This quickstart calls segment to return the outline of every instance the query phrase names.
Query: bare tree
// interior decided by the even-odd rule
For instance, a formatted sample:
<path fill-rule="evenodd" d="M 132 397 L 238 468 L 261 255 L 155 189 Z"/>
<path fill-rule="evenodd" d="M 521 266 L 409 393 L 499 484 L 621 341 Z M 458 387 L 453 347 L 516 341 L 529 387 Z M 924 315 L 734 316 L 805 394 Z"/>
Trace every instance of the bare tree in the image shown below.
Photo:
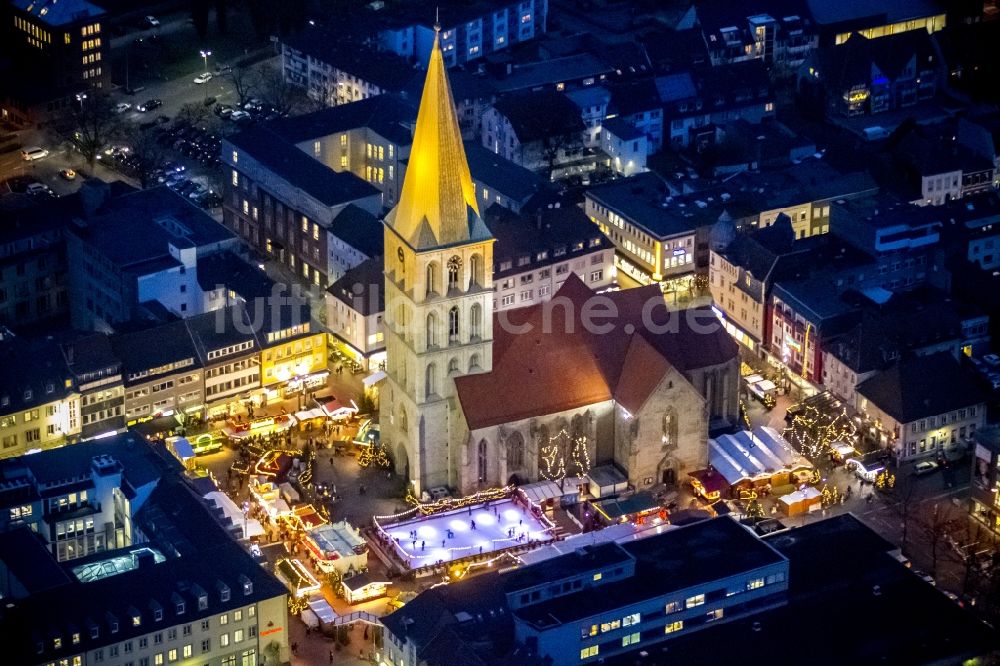
<path fill-rule="evenodd" d="M 923 536 L 927 539 L 931 556 L 931 571 L 929 572 L 932 576 L 936 575 L 938 561 L 941 554 L 940 548 L 955 523 L 955 519 L 952 513 L 950 504 L 946 504 L 943 508 L 939 504 L 935 503 L 930 514 L 922 517 L 918 522 L 919 529 Z"/>
<path fill-rule="evenodd" d="M 200 125 L 209 118 L 209 113 L 208 109 L 204 104 L 194 103 L 189 103 L 181 107 L 175 118 L 175 121 L 195 126 Z"/>
<path fill-rule="evenodd" d="M 582 151 L 584 145 L 581 131 L 570 131 L 563 133 L 551 134 L 542 139 L 542 155 L 547 167 L 547 173 L 551 181 L 557 163 L 561 156 L 567 156 L 575 152 Z"/>
<path fill-rule="evenodd" d="M 242 108 L 250 97 L 253 90 L 257 88 L 259 84 L 259 77 L 256 71 L 250 66 L 243 64 L 238 64 L 233 66 L 229 73 L 228 77 L 234 88 L 240 108 Z"/>
<path fill-rule="evenodd" d="M 913 520 L 918 505 L 915 478 L 911 475 L 902 475 L 891 483 L 887 483 L 879 489 L 885 493 L 888 505 L 892 507 L 900 518 L 901 530 L 901 549 L 904 554 L 908 553 L 909 537 L 909 529 Z M 892 475 L 886 470 L 887 478 Z"/>
<path fill-rule="evenodd" d="M 165 151 L 157 142 L 155 136 L 148 130 L 144 130 L 137 127 L 133 127 L 123 133 L 123 138 L 130 148 L 130 154 L 132 158 L 130 169 L 130 174 L 139 181 L 140 187 L 144 189 L 153 184 L 152 173 L 165 160 Z"/>
<path fill-rule="evenodd" d="M 113 108 L 113 102 L 106 91 L 95 88 L 76 96 L 61 115 L 55 119 L 56 129 L 83 157 L 91 174 L 97 157 L 107 144 L 114 138 L 120 127 L 119 119 Z"/>
<path fill-rule="evenodd" d="M 306 105 L 310 102 L 301 89 L 285 81 L 281 68 L 267 68 L 260 73 L 260 93 L 265 102 L 272 107 L 281 115 L 286 115 L 296 108 L 301 105 Z"/>

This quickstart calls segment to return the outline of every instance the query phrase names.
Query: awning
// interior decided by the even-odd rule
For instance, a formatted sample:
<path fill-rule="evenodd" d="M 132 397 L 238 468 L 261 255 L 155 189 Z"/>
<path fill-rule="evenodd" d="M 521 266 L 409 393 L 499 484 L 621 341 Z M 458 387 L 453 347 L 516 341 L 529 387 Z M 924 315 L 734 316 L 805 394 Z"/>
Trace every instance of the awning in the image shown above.
<path fill-rule="evenodd" d="M 326 415 L 322 409 L 317 407 L 309 410 L 304 410 L 296 413 L 295 418 L 299 421 L 309 420 L 315 418 L 324 418 Z"/>
<path fill-rule="evenodd" d="M 364 378 L 363 383 L 365 387 L 371 386 L 381 381 L 387 377 L 387 374 L 383 371 L 379 370 Z"/>

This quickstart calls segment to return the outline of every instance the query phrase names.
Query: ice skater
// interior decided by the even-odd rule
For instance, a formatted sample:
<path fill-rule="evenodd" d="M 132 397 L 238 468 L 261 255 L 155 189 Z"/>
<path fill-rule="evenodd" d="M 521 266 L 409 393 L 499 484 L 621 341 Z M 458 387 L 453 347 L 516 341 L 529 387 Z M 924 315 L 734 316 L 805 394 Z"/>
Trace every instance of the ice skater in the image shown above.
<path fill-rule="evenodd" d="M 470 522 L 471 530 L 476 530 L 476 524 L 474 520 L 471 520 Z"/>
<path fill-rule="evenodd" d="M 422 541 L 421 544 L 421 551 L 423 551 L 425 550 L 425 546 L 426 542 L 424 541 Z"/>

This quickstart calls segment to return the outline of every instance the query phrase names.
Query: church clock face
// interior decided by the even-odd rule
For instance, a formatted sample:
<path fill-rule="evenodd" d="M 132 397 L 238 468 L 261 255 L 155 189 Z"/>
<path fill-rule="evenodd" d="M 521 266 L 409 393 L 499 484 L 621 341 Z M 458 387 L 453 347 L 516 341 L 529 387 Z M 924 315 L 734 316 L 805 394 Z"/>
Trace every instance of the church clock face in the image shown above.
<path fill-rule="evenodd" d="M 397 248 L 397 254 L 398 260 L 402 263 L 404 260 L 404 253 L 403 249 L 401 247 Z"/>

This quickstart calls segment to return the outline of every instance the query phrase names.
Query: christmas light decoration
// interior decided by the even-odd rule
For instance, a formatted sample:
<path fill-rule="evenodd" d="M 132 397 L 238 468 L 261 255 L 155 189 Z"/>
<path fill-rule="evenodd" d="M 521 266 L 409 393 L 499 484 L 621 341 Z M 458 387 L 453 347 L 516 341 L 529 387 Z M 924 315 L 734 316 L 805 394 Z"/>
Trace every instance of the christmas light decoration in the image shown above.
<path fill-rule="evenodd" d="M 383 469 L 389 468 L 391 464 L 386 447 L 380 442 L 374 442 L 367 446 L 363 446 L 358 458 L 359 466 L 362 468 L 375 467 Z"/>
<path fill-rule="evenodd" d="M 790 426 L 784 430 L 783 435 L 790 442 L 805 456 L 814 459 L 829 452 L 831 445 L 838 441 L 856 443 L 858 436 L 858 429 L 855 422 L 848 413 L 846 407 L 836 401 L 832 404 L 833 410 L 821 409 L 817 403 L 827 406 L 824 401 L 829 400 L 829 394 L 821 394 L 790 408 L 795 414 Z"/>
<path fill-rule="evenodd" d="M 541 447 L 540 455 L 543 465 L 540 474 L 546 480 L 558 482 L 567 477 L 567 456 L 570 460 L 571 472 L 575 472 L 573 476 L 585 476 L 590 470 L 590 460 L 587 448 L 587 437 L 583 435 L 572 437 L 564 428 L 549 438 L 547 444 Z"/>
<path fill-rule="evenodd" d="M 507 498 L 515 490 L 512 485 L 501 488 L 486 489 L 461 498 L 444 498 L 426 503 L 421 502 L 410 493 L 406 498 L 407 503 L 414 504 L 414 510 L 423 515 L 427 515 L 460 508 L 489 501 L 495 501 Z M 404 514 L 397 514 L 397 518 Z"/>

